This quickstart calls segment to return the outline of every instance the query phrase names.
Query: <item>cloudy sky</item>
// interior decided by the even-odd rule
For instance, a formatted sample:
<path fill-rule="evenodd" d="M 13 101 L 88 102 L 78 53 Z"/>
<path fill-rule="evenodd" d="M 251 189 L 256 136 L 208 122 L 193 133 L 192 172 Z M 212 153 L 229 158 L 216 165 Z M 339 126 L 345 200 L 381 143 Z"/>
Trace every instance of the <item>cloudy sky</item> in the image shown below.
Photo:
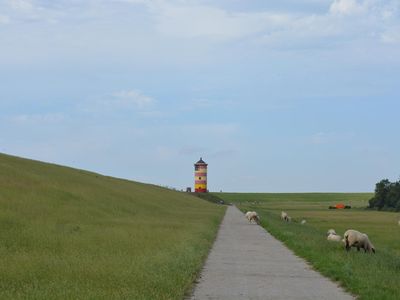
<path fill-rule="evenodd" d="M 193 165 L 201 156 L 209 165 L 209 190 L 216 191 L 292 192 L 299 191 L 372 191 L 376 182 L 383 178 L 397 180 L 400 175 L 400 0 L 216 0 L 0 0 L 0 152 L 86 169 L 109 175 L 179 188 L 193 185 Z"/>

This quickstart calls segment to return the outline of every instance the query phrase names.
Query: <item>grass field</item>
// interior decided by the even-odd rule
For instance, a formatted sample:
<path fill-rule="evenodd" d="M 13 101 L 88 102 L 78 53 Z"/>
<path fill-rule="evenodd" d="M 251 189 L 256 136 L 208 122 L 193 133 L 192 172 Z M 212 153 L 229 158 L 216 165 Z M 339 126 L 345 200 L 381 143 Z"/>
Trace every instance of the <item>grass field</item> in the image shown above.
<path fill-rule="evenodd" d="M 332 193 L 288 194 L 266 194 L 214 193 L 226 201 L 234 203 L 243 211 L 254 210 L 261 215 L 261 225 L 277 238 L 281 240 L 298 255 L 304 258 L 312 264 L 315 269 L 336 281 L 347 290 L 365 300 L 400 299 L 400 227 L 397 223 L 400 217 L 398 213 L 372 211 L 364 209 L 372 195 L 367 193 L 349 194 Z M 378 251 L 375 255 L 358 252 L 353 248 L 348 254 L 341 243 L 326 242 L 326 231 L 333 227 L 342 237 L 345 230 L 351 228 L 367 233 Z M 353 206 L 351 210 L 329 210 L 328 206 L 341 202 Z M 290 224 L 280 221 L 280 210 L 284 210 L 294 219 Z M 308 222 L 304 226 L 299 223 L 303 218 Z"/>
<path fill-rule="evenodd" d="M 225 208 L 186 194 L 172 191 L 158 187 L 99 175 L 94 173 L 28 160 L 0 154 L 0 299 L 182 299 L 199 271 L 213 241 Z"/>

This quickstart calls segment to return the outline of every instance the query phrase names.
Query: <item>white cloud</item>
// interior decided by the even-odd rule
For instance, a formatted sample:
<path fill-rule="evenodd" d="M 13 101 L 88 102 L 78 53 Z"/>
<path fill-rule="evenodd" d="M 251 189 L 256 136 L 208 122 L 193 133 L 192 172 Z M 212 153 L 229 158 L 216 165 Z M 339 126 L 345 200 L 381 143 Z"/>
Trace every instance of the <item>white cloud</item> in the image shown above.
<path fill-rule="evenodd" d="M 64 114 L 60 113 L 49 113 L 45 114 L 21 114 L 8 117 L 7 120 L 10 121 L 15 124 L 32 124 L 30 125 L 43 124 L 56 123 L 64 121 L 66 118 Z"/>
<path fill-rule="evenodd" d="M 198 38 L 204 37 L 216 39 L 232 39 L 244 37 L 260 33 L 267 29 L 275 28 L 287 24 L 291 19 L 290 15 L 265 12 L 257 13 L 241 13 L 231 12 L 217 7 L 194 4 L 189 5 L 185 2 L 178 4 L 168 4 L 164 2 L 160 5 L 152 5 L 151 8 L 156 20 L 156 28 L 161 33 L 170 36 L 185 38 Z"/>
<path fill-rule="evenodd" d="M 25 11 L 29 11 L 33 9 L 34 7 L 33 1 L 29 0 L 8 0 L 9 5 L 14 9 L 19 10 Z"/>
<path fill-rule="evenodd" d="M 384 32 L 381 36 L 381 40 L 385 43 L 390 44 L 395 44 L 400 43 L 400 27 L 398 27 L 398 28 Z"/>
<path fill-rule="evenodd" d="M 160 116 L 163 114 L 161 112 L 153 109 L 156 102 L 153 98 L 143 93 L 139 90 L 135 89 L 129 90 L 121 90 L 99 98 L 89 99 L 78 105 L 77 110 L 87 113 L 97 113 L 108 114 L 108 113 L 124 111 L 129 112 L 135 111 L 146 117 L 151 117 Z"/>
<path fill-rule="evenodd" d="M 273 12 L 269 11 L 247 12 L 235 12 L 208 4 L 202 4 L 198 1 L 132 1 L 136 3 L 142 3 L 148 8 L 149 14 L 153 19 L 154 25 L 159 34 L 180 39 L 191 39 L 200 38 L 212 43 L 222 41 L 247 39 L 247 42 L 261 41 L 271 47 L 286 48 L 311 48 L 319 45 L 329 39 L 329 48 L 334 43 L 348 42 L 358 39 L 367 39 L 384 42 L 391 42 L 395 39 L 392 28 L 399 23 L 395 17 L 399 9 L 398 1 L 370 0 L 332 0 L 327 13 L 311 14 L 298 14 L 291 12 Z M 344 21 L 341 16 L 360 16 L 357 18 L 348 18 Z M 382 37 L 382 32 L 388 32 Z"/>
<path fill-rule="evenodd" d="M 365 2 L 361 2 L 357 0 L 334 0 L 330 7 L 330 11 L 332 14 L 343 15 L 351 15 L 364 13 L 367 10 Z"/>
<path fill-rule="evenodd" d="M 10 18 L 8 16 L 4 15 L 0 15 L 0 24 L 6 24 L 10 23 Z"/>
<path fill-rule="evenodd" d="M 39 63 L 57 61 L 79 61 L 96 63 L 110 60 L 138 65 L 198 65 L 222 61 L 224 53 L 228 55 L 241 47 L 254 51 L 265 51 L 277 49 L 291 50 L 340 48 L 345 43 L 360 48 L 358 42 L 369 44 L 373 47 L 379 47 L 381 43 L 396 44 L 398 39 L 399 13 L 399 0 L 327 0 L 326 12 L 319 11 L 313 14 L 301 12 L 297 13 L 290 9 L 278 11 L 258 10 L 233 10 L 226 5 L 194 0 L 186 1 L 107 0 L 91 1 L 73 1 L 61 0 L 57 2 L 17 0 L 11 2 L 17 9 L 9 9 L 1 12 L 9 17 L 0 17 L 0 24 L 11 20 L 12 25 L 29 21 L 30 26 L 23 30 L 17 26 L 7 26 L 8 32 L 0 32 L 0 39 L 5 41 L 0 63 Z M 222 49 L 228 42 L 232 42 L 229 49 Z M 24 52 L 25 46 L 29 46 L 30 52 Z M 6 5 L 0 3 L 0 11 Z M 16 55 L 15 51 L 20 51 L 22 55 Z M 130 104 L 137 107 L 142 104 Z"/>
<path fill-rule="evenodd" d="M 4 4 L 0 4 L 0 8 L 7 12 L 13 24 L 30 22 L 42 23 L 40 22 L 54 23 L 58 22 L 58 20 L 62 15 L 66 15 L 65 11 L 61 10 L 60 7 L 49 5 L 51 2 L 47 3 L 42 1 L 26 0 L 6 0 Z"/>
<path fill-rule="evenodd" d="M 120 107 L 135 107 L 141 109 L 143 109 L 152 106 L 155 102 L 153 98 L 142 93 L 141 91 L 137 90 L 123 90 L 113 93 L 113 95 L 111 95 L 115 98 L 107 102 L 109 103 Z"/>

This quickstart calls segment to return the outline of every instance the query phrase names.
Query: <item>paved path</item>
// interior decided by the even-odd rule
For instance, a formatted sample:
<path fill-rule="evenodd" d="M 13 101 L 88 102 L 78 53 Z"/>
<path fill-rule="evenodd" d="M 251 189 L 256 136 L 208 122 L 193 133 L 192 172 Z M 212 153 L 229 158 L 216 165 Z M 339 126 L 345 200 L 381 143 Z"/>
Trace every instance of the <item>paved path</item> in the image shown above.
<path fill-rule="evenodd" d="M 275 299 L 279 300 L 300 299 L 309 300 L 313 299 L 340 300 L 355 300 L 352 296 L 346 293 L 334 283 L 310 268 L 303 260 L 296 256 L 279 241 L 274 238 L 260 226 L 249 224 L 242 213 L 235 206 L 229 206 L 215 242 L 203 269 L 200 279 L 193 292 L 191 300 L 220 299 L 227 299 L 231 300 L 242 299 Z"/>

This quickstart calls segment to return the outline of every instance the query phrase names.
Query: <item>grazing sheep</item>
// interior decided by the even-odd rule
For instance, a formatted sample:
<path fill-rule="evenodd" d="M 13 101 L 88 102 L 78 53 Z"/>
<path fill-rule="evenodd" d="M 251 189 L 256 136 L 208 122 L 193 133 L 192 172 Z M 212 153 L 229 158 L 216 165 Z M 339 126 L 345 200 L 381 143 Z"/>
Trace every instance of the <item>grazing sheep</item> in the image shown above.
<path fill-rule="evenodd" d="M 281 219 L 287 222 L 290 222 L 291 221 L 291 217 L 289 217 L 287 213 L 283 211 L 281 213 Z"/>
<path fill-rule="evenodd" d="M 260 223 L 260 218 L 258 214 L 254 212 L 254 214 L 250 216 L 250 222 L 253 221 L 257 224 L 259 225 Z"/>
<path fill-rule="evenodd" d="M 249 221 L 250 214 L 254 213 L 252 211 L 248 211 L 249 212 L 246 212 L 245 216 Z"/>
<path fill-rule="evenodd" d="M 306 224 L 306 220 L 304 218 L 301 222 L 302 225 Z"/>
<path fill-rule="evenodd" d="M 400 221 L 399 219 L 398 224 L 400 227 Z"/>
<path fill-rule="evenodd" d="M 337 235 L 336 231 L 333 229 L 329 229 L 327 232 L 327 240 L 329 241 L 333 241 L 340 242 L 342 240 L 340 235 Z"/>
<path fill-rule="evenodd" d="M 250 223 L 253 221 L 258 224 L 260 224 L 260 218 L 256 212 L 254 211 L 251 211 L 247 212 L 245 216 L 246 216 L 246 217 Z"/>
<path fill-rule="evenodd" d="M 375 249 L 373 245 L 370 241 L 367 235 L 358 231 L 350 229 L 345 232 L 344 237 L 345 246 L 347 251 L 349 251 L 352 247 L 356 247 L 359 252 L 361 247 L 362 248 L 363 248 L 365 252 L 371 252 L 375 253 Z"/>
<path fill-rule="evenodd" d="M 245 215 L 245 217 L 250 221 L 251 214 L 252 215 L 257 212 L 252 211 L 248 211 Z"/>
<path fill-rule="evenodd" d="M 336 231 L 333 229 L 329 229 L 327 232 L 327 236 L 330 236 L 328 235 L 332 234 L 336 235 Z"/>
<path fill-rule="evenodd" d="M 340 235 L 334 234 L 330 234 L 327 236 L 327 240 L 330 241 L 340 242 L 342 239 Z"/>

